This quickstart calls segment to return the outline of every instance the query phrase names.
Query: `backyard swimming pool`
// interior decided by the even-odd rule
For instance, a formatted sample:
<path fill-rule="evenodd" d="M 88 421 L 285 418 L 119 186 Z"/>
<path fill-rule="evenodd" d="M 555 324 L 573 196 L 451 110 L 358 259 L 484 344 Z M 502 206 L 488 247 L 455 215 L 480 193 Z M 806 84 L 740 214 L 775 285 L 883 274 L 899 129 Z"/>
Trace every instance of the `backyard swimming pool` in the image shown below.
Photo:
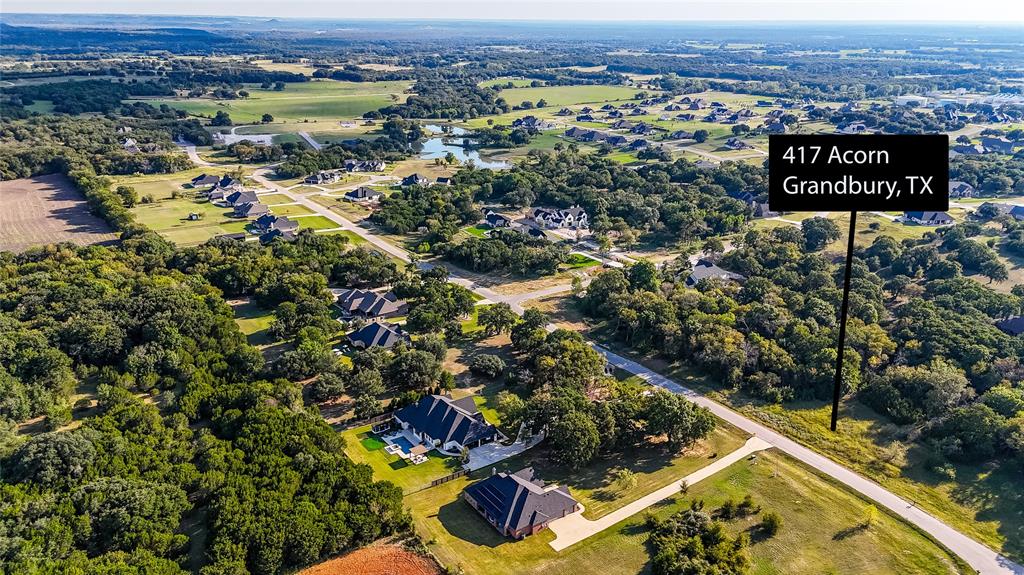
<path fill-rule="evenodd" d="M 399 436 L 391 440 L 392 442 L 402 448 L 403 451 L 408 454 L 410 453 L 414 446 L 412 444 L 409 440 L 402 436 Z"/>

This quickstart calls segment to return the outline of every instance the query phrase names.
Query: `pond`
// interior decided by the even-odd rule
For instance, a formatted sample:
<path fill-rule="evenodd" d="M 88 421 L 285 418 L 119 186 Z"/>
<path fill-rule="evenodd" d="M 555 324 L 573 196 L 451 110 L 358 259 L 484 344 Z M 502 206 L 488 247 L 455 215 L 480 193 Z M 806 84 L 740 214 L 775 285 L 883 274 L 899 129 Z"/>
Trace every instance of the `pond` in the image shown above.
<path fill-rule="evenodd" d="M 462 139 L 458 137 L 467 133 L 465 129 L 452 126 L 450 130 L 451 136 L 440 136 L 428 138 L 423 142 L 418 154 L 419 158 L 428 160 L 445 157 L 450 151 L 461 164 L 471 160 L 479 168 L 502 169 L 512 167 L 509 163 L 505 161 L 485 158 L 478 151 L 462 148 Z M 441 126 L 429 124 L 424 126 L 427 131 L 434 134 L 442 133 Z"/>

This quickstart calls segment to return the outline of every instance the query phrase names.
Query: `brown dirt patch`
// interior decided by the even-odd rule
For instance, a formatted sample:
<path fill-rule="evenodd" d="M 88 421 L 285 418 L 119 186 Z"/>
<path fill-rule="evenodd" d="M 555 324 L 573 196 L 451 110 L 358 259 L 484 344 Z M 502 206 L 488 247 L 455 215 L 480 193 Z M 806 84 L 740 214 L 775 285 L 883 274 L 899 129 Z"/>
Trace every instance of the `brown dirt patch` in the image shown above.
<path fill-rule="evenodd" d="M 329 560 L 301 571 L 298 575 L 441 575 L 441 571 L 434 561 L 395 545 L 378 545 L 354 551 L 344 556 Z"/>
<path fill-rule="evenodd" d="M 22 252 L 32 247 L 61 242 L 70 242 L 80 245 L 114 242 L 118 237 L 106 222 L 90 213 L 86 201 L 66 177 L 60 174 L 0 182 L 0 251 Z"/>

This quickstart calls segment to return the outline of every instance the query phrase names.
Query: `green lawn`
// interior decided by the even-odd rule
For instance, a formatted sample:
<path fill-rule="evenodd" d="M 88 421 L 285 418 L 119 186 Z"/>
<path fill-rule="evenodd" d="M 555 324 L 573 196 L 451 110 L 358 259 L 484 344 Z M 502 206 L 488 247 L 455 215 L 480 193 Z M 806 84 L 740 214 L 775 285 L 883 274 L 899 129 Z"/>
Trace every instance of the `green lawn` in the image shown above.
<path fill-rule="evenodd" d="M 245 88 L 250 94 L 248 99 L 218 100 L 207 98 L 187 98 L 149 99 L 143 100 L 155 106 L 166 104 L 194 115 L 212 117 L 219 111 L 228 112 L 234 122 L 258 122 L 264 113 L 269 113 L 277 120 L 301 120 L 352 118 L 405 99 L 404 91 L 411 85 L 405 81 L 394 81 L 361 83 L 330 80 L 319 80 L 302 83 L 289 83 L 284 91 L 263 90 L 257 85 L 247 84 Z"/>
<path fill-rule="evenodd" d="M 139 223 L 146 225 L 169 240 L 179 244 L 186 245 L 202 243 L 218 235 L 246 231 L 249 221 L 231 217 L 231 209 L 216 206 L 208 201 L 195 201 L 185 198 L 159 200 L 150 204 L 139 204 L 132 209 Z M 200 214 L 201 219 L 192 221 L 186 218 L 191 213 Z"/>
<path fill-rule="evenodd" d="M 284 194 L 278 193 L 272 193 L 268 194 L 259 194 L 259 201 L 270 206 L 281 204 L 292 203 L 293 201 L 291 198 Z"/>
<path fill-rule="evenodd" d="M 570 254 L 567 262 L 562 266 L 566 269 L 582 269 L 600 265 L 602 262 L 586 256 L 582 254 Z"/>
<path fill-rule="evenodd" d="M 594 85 L 580 85 L 574 86 L 527 87 L 500 90 L 499 96 L 503 98 L 511 105 L 518 105 L 525 100 L 534 103 L 541 99 L 546 100 L 548 107 L 558 107 L 578 104 L 604 102 L 614 100 L 631 100 L 639 90 L 635 88 L 624 86 Z"/>
<path fill-rule="evenodd" d="M 267 310 L 252 302 L 248 302 L 233 306 L 236 323 L 251 345 L 267 345 L 272 343 L 266 331 L 275 318 L 272 310 Z"/>
<path fill-rule="evenodd" d="M 890 491 L 916 504 L 965 534 L 1016 560 L 1024 559 L 1024 493 L 1020 488 L 1020 473 L 1009 464 L 1002 467 L 954 466 L 955 480 L 939 476 L 930 469 L 928 452 L 906 441 L 906 434 L 915 432 L 912 428 L 897 425 L 855 401 L 844 401 L 839 422 L 839 433 L 829 431 L 831 405 L 820 402 L 792 402 L 783 406 L 766 404 L 737 391 L 719 389 L 712 381 L 684 364 L 668 367 L 651 365 L 667 376 L 728 405 L 744 415 L 775 429 L 787 436 L 872 479 Z M 886 449 L 893 441 L 904 441 L 911 447 L 902 466 L 887 462 Z"/>
<path fill-rule="evenodd" d="M 802 466 L 777 453 L 765 452 L 752 461 L 743 461 L 690 488 L 688 496 L 667 500 L 650 509 L 662 518 L 688 506 L 689 497 L 703 497 L 712 508 L 728 497 L 739 498 L 748 493 L 766 509 L 781 514 L 784 527 L 776 537 L 765 542 L 755 538 L 750 550 L 755 575 L 847 574 L 958 573 L 953 560 L 945 551 L 902 522 L 882 513 L 874 527 L 866 530 L 857 529 L 868 503 L 824 480 Z M 445 565 L 461 567 L 467 575 L 571 574 L 594 573 L 621 575 L 648 573 L 650 560 L 645 544 L 647 533 L 640 513 L 557 554 L 548 544 L 555 536 L 548 530 L 518 542 L 501 536 L 460 497 L 466 486 L 491 472 L 483 469 L 474 474 L 406 497 L 417 531 Z M 729 528 L 737 531 L 750 527 L 750 520 L 730 523 Z"/>
<path fill-rule="evenodd" d="M 492 228 L 484 224 L 477 224 L 472 226 L 467 226 L 461 230 L 473 236 L 480 237 L 485 237 L 486 233 Z"/>
<path fill-rule="evenodd" d="M 498 85 L 504 86 L 511 82 L 516 88 L 529 87 L 534 80 L 522 78 L 503 77 L 493 79 L 484 81 L 477 84 L 482 87 L 492 87 Z"/>
<path fill-rule="evenodd" d="M 295 218 L 301 228 L 309 228 L 314 230 L 331 229 L 341 227 L 336 223 L 325 216 L 317 215 L 310 216 Z"/>
<path fill-rule="evenodd" d="M 407 495 L 429 486 L 431 481 L 446 476 L 459 469 L 458 458 L 442 456 L 435 450 L 428 453 L 428 461 L 419 465 L 414 465 L 396 455 L 392 455 L 383 450 L 382 441 L 370 431 L 369 425 L 345 431 L 342 435 L 346 442 L 345 454 L 354 462 L 368 464 L 373 468 L 375 480 L 388 480 L 401 488 Z"/>
<path fill-rule="evenodd" d="M 270 209 L 273 214 L 280 216 L 304 216 L 314 214 L 314 211 L 300 204 L 289 204 L 287 205 L 273 205 Z M 337 227 L 337 225 L 335 224 L 330 227 Z M 303 220 L 297 220 L 301 222 Z"/>

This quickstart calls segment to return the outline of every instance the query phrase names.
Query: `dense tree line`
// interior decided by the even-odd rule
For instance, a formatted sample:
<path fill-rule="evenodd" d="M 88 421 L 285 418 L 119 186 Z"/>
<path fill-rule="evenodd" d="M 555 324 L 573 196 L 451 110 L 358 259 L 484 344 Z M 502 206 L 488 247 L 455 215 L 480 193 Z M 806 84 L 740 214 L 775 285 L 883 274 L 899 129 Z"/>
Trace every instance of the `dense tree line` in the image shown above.
<path fill-rule="evenodd" d="M 969 184 L 977 190 L 981 196 L 990 197 L 996 197 L 1024 193 L 1024 158 L 1014 157 L 996 157 L 989 155 L 980 156 L 960 156 L 950 161 L 950 179 L 963 181 Z"/>
<path fill-rule="evenodd" d="M 520 320 L 505 303 L 488 306 L 496 311 L 488 322 L 481 310 L 480 323 L 492 323 L 495 331 L 508 331 L 519 360 L 508 381 L 518 385 L 515 391 L 503 391 L 498 398 L 498 409 L 506 426 L 514 428 L 521 424 L 536 433 L 544 430 L 554 456 L 578 469 L 597 457 L 608 457 L 642 445 L 660 445 L 676 451 L 687 448 L 708 436 L 715 429 L 716 421 L 709 411 L 688 401 L 684 397 L 661 390 L 651 392 L 643 386 L 626 382 L 619 382 L 605 374 L 605 358 L 585 342 L 579 333 L 560 329 L 548 333 L 544 328 L 548 319 L 536 309 L 528 309 Z"/>
<path fill-rule="evenodd" d="M 192 135 L 197 129 L 210 138 L 196 122 L 170 119 L 153 120 L 134 118 L 73 118 L 66 116 L 39 116 L 21 120 L 9 120 L 5 118 L 0 122 L 0 179 L 11 179 L 65 171 L 68 163 L 88 163 L 98 174 L 117 175 L 140 173 L 170 173 L 191 167 L 188 158 L 177 150 L 172 141 L 174 137 Z M 142 151 L 134 152 L 124 150 L 123 143 L 128 137 L 135 139 Z"/>
<path fill-rule="evenodd" d="M 45 83 L 21 86 L 14 88 L 5 88 L 5 94 L 20 101 L 24 105 L 32 104 L 37 100 L 48 100 L 53 102 L 55 112 L 73 114 L 80 114 L 86 112 L 98 112 L 105 113 L 113 111 L 120 107 L 122 100 L 140 96 L 166 96 L 174 94 L 168 87 L 149 82 L 125 83 L 97 80 Z"/>
<path fill-rule="evenodd" d="M 372 139 L 360 139 L 332 144 L 321 150 L 306 149 L 292 154 L 283 162 L 276 167 L 275 171 L 279 176 L 287 178 L 302 177 L 324 170 L 339 169 L 343 167 L 345 160 L 354 159 L 368 160 L 373 159 L 392 161 L 402 159 L 411 153 L 413 144 L 421 139 L 425 133 L 419 124 L 398 118 L 390 118 L 381 125 L 380 137 Z"/>
<path fill-rule="evenodd" d="M 203 557 L 203 573 L 275 574 L 369 542 L 408 526 L 398 487 L 373 481 L 368 468 L 346 460 L 341 439 L 317 414 L 305 411 L 299 385 L 271 377 L 275 369 L 265 367 L 260 352 L 246 344 L 221 294 L 249 289 L 265 298 L 291 302 L 317 292 L 298 270 L 314 270 L 318 278 L 371 271 L 371 283 L 387 277 L 366 253 L 347 249 L 341 237 L 303 235 L 297 243 L 262 247 L 219 242 L 179 251 L 152 233 L 135 232 L 117 248 L 52 246 L 17 255 L 0 253 L 0 356 L 2 488 L 6 505 L 1 524 L 6 537 L 1 549 L 4 565 L 20 573 L 112 570 L 180 574 L 188 556 Z M 15 433 L 14 423 L 39 416 L 50 432 L 27 437 Z M 182 526 L 199 522 L 210 532 L 204 549 L 196 550 Z M 398 373 L 420 368 L 423 356 L 405 359 Z M 72 393 L 83 391 L 85 399 L 71 406 Z M 73 413 L 82 425 L 66 429 Z M 269 272 L 253 274 L 263 264 Z"/>
<path fill-rule="evenodd" d="M 418 79 L 413 89 L 415 93 L 409 96 L 405 102 L 384 107 L 377 111 L 368 112 L 364 117 L 377 118 L 384 116 L 396 115 L 406 118 L 467 119 L 487 115 L 499 114 L 510 111 L 511 107 L 490 88 L 482 88 L 477 85 L 478 79 L 473 76 L 444 77 L 435 75 L 424 75 Z"/>
<path fill-rule="evenodd" d="M 983 399 L 989 391 L 1020 397 L 1024 342 L 995 328 L 994 321 L 1022 312 L 1020 296 L 996 293 L 974 280 L 962 277 L 958 260 L 966 242 L 989 249 L 970 239 L 953 240 L 963 230 L 947 229 L 947 247 L 937 239 L 902 245 L 882 235 L 854 261 L 843 390 L 899 420 L 927 422 L 925 437 L 938 454 L 956 459 L 1008 459 L 1023 456 L 1016 435 L 1023 413 L 1006 409 L 1006 415 L 969 419 L 988 409 Z M 765 232 L 751 231 L 735 242 L 735 249 L 724 255 L 709 254 L 723 268 L 746 276 L 741 283 L 708 278 L 689 288 L 683 282 L 691 270 L 685 256 L 659 270 L 643 261 L 625 271 L 605 270 L 588 287 L 580 303 L 585 312 L 604 319 L 631 346 L 695 363 L 727 386 L 744 388 L 751 395 L 774 401 L 828 397 L 832 386 L 842 270 L 820 251 L 824 244 L 814 240 L 817 226 L 805 224 L 802 232 L 788 227 Z M 969 421 L 989 426 L 988 442 L 974 452 Z"/>
<path fill-rule="evenodd" d="M 500 270 L 520 275 L 549 275 L 556 272 L 559 265 L 566 262 L 569 256 L 568 250 L 564 245 L 541 238 L 536 238 L 515 230 L 496 229 L 488 237 L 482 238 L 472 237 L 458 243 L 454 242 L 435 244 L 434 251 L 443 257 L 466 269 L 477 272 L 491 272 Z"/>

